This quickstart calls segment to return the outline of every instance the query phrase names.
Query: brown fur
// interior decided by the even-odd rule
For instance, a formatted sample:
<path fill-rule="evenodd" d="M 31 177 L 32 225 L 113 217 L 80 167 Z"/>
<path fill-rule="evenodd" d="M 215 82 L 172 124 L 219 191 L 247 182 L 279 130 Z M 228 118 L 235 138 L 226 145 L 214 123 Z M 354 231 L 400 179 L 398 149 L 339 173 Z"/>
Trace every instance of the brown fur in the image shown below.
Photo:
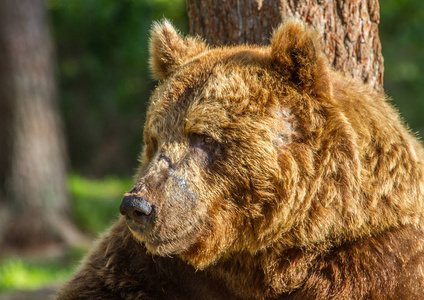
<path fill-rule="evenodd" d="M 424 233 L 423 229 L 424 153 L 420 144 L 403 124 L 384 96 L 371 91 L 368 87 L 331 70 L 322 52 L 318 34 L 292 19 L 275 31 L 269 47 L 241 46 L 210 49 L 198 39 L 183 39 L 168 22 L 158 23 L 153 28 L 151 42 L 151 67 L 155 77 L 163 80 L 152 96 L 144 131 L 145 147 L 135 186 L 126 196 L 144 197 L 154 208 L 154 223 L 137 227 L 128 219 L 123 218 L 102 238 L 73 279 L 62 290 L 59 299 L 90 298 L 167 299 L 424 299 Z"/>

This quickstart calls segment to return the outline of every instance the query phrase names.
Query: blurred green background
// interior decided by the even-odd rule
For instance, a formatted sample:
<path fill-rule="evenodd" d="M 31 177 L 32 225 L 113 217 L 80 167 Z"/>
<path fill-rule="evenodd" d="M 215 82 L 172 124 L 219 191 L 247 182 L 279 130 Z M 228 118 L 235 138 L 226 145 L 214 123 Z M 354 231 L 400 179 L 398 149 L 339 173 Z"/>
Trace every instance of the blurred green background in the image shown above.
<path fill-rule="evenodd" d="M 422 137 L 424 134 L 424 2 L 421 0 L 380 0 L 381 19 L 379 28 L 382 45 L 382 50 L 385 61 L 384 86 L 386 93 L 392 98 L 395 105 L 400 111 L 402 115 L 413 131 L 418 132 Z"/>
<path fill-rule="evenodd" d="M 141 148 L 143 120 L 150 92 L 155 86 L 148 69 L 148 34 L 153 21 L 165 17 L 171 19 L 185 34 L 188 30 L 188 20 L 186 14 L 184 0 L 74 0 L 70 1 L 56 0 L 48 0 L 52 29 L 57 51 L 60 86 L 59 100 L 64 118 L 67 141 L 72 171 L 89 176 L 100 177 L 110 174 L 132 175 L 137 165 L 137 158 Z"/>
<path fill-rule="evenodd" d="M 119 201 L 123 193 L 131 187 L 132 176 L 137 166 L 137 159 L 142 146 L 142 131 L 146 106 L 150 92 L 156 84 L 151 78 L 148 68 L 148 32 L 153 21 L 167 17 L 185 34 L 189 32 L 184 0 L 47 0 L 51 26 L 56 47 L 59 81 L 59 100 L 67 142 L 69 159 L 68 167 L 71 175 L 68 181 L 73 203 L 73 216 L 81 230 L 94 236 L 106 229 L 117 216 Z M 380 0 L 381 15 L 380 34 L 385 65 L 384 88 L 414 132 L 424 134 L 424 6 L 422 0 Z M 54 260 L 33 262 L 15 258 L 0 261 L 0 292 L 16 289 L 33 289 L 48 284 L 54 284 L 67 279 L 86 249 L 71 249 L 60 261 Z"/>

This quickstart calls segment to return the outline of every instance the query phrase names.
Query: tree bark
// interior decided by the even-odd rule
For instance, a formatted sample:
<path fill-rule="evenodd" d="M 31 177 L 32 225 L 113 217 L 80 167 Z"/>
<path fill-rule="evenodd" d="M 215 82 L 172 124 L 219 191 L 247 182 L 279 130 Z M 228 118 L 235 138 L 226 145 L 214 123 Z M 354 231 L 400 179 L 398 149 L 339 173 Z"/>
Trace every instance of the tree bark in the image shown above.
<path fill-rule="evenodd" d="M 377 91 L 383 91 L 383 60 L 378 32 L 378 26 L 380 18 L 378 0 L 352 0 L 348 1 L 340 0 L 307 0 L 303 1 L 291 0 L 228 0 L 224 1 L 216 0 L 188 0 L 187 5 L 191 34 L 203 37 L 211 45 L 252 44 L 267 44 L 274 29 L 287 18 L 295 16 L 304 20 L 315 27 L 322 35 L 325 53 L 334 67 L 345 74 L 359 79 L 368 84 Z"/>
<path fill-rule="evenodd" d="M 1 0 L 0 6 L 0 154 L 0 252 L 7 248 L 27 250 L 33 247 L 55 244 L 63 242 L 71 243 L 81 241 L 81 236 L 71 223 L 68 214 L 69 198 L 67 193 L 64 143 L 55 100 L 56 92 L 52 45 L 50 38 L 44 0 Z"/>

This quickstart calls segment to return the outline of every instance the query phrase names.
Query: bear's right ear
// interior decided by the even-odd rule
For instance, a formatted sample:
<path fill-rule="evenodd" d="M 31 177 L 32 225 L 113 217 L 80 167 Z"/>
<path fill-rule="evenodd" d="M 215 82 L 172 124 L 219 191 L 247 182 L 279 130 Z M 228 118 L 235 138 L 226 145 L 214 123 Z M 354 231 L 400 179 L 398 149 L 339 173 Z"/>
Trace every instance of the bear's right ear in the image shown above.
<path fill-rule="evenodd" d="M 168 20 L 165 19 L 154 23 L 151 32 L 149 50 L 150 54 L 149 65 L 155 79 L 165 79 L 175 72 L 177 68 L 189 59 L 201 53 L 207 49 L 207 47 L 199 38 L 183 38 Z"/>
<path fill-rule="evenodd" d="M 319 34 L 313 29 L 308 27 L 300 20 L 293 18 L 287 21 L 278 28 L 274 33 L 271 40 L 271 57 L 273 67 L 298 89 L 308 93 L 316 94 L 327 94 L 331 93 L 330 89 L 329 70 L 328 61 L 324 54 Z"/>

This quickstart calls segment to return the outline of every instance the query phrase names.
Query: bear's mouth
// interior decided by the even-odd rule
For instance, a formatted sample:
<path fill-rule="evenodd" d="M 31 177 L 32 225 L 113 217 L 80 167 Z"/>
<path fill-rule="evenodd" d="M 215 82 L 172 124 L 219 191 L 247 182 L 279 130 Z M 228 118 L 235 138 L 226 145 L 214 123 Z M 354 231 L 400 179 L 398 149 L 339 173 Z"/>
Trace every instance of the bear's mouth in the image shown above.
<path fill-rule="evenodd" d="M 132 232 L 136 232 L 142 235 L 144 235 L 149 232 L 153 229 L 153 222 L 151 222 L 147 216 L 140 214 L 141 215 L 137 217 L 137 219 L 132 218 L 128 216 L 125 216 L 125 220 L 127 225 L 130 229 Z"/>
<path fill-rule="evenodd" d="M 181 253 L 188 250 L 196 241 L 196 233 L 189 231 L 182 232 L 176 236 L 169 238 L 162 238 L 155 234 L 154 233 L 144 234 L 142 229 L 141 231 L 136 228 L 131 226 L 127 223 L 129 229 L 134 238 L 145 245 L 146 249 L 151 253 L 163 256 L 164 255 L 180 254 Z"/>

